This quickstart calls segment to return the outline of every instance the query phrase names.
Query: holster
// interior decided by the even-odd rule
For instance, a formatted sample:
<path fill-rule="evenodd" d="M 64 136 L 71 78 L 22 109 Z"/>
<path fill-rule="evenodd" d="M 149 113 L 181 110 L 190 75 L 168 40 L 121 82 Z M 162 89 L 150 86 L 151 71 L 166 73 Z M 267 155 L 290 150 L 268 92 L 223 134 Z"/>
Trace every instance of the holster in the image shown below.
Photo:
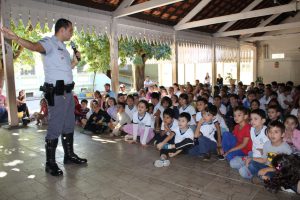
<path fill-rule="evenodd" d="M 44 85 L 42 86 L 40 86 L 40 92 L 41 90 L 44 94 L 44 96 L 47 101 L 49 106 L 54 106 L 55 104 L 54 100 L 55 88 L 53 85 L 53 84 L 44 83 Z"/>

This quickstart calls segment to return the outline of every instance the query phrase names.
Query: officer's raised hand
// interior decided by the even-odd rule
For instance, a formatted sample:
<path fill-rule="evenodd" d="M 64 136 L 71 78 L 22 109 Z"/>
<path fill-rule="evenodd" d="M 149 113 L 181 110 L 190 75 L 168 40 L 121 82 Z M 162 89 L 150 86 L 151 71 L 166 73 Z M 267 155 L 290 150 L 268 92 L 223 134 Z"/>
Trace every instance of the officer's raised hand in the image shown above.
<path fill-rule="evenodd" d="M 0 30 L 3 34 L 5 38 L 12 40 L 13 40 L 17 43 L 26 48 L 32 51 L 41 52 L 39 53 L 44 53 L 45 51 L 45 50 L 41 44 L 37 42 L 31 42 L 27 40 L 23 39 L 19 37 L 12 31 L 6 27 L 2 27 Z"/>
<path fill-rule="evenodd" d="M 74 52 L 72 63 L 72 68 L 74 68 L 79 62 L 77 58 L 77 57 L 80 58 L 81 58 L 81 54 L 78 50 L 75 54 Z"/>

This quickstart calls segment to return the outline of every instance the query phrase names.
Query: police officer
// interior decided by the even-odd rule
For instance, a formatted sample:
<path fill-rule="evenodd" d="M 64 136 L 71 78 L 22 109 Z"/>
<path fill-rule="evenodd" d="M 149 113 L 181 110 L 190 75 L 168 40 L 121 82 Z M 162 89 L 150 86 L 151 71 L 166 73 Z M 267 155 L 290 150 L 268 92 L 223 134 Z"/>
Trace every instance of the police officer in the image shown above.
<path fill-rule="evenodd" d="M 12 31 L 5 27 L 0 29 L 6 38 L 13 40 L 27 49 L 41 53 L 43 60 L 45 79 L 45 83 L 43 89 L 49 105 L 48 107 L 49 111 L 48 127 L 45 140 L 46 156 L 46 162 L 45 171 L 54 176 L 58 176 L 63 175 L 63 171 L 57 166 L 55 158 L 55 154 L 59 136 L 61 135 L 63 150 L 64 148 L 64 164 L 72 163 L 79 164 L 87 163 L 87 160 L 79 157 L 73 152 L 73 144 L 75 120 L 74 109 L 75 109 L 72 91 L 74 86 L 72 70 L 78 62 L 76 56 L 80 58 L 80 52 L 76 53 L 71 61 L 70 55 L 66 48 L 65 41 L 69 41 L 73 34 L 73 27 L 71 21 L 64 19 L 59 19 L 55 25 L 55 34 L 51 37 L 46 37 L 36 43 L 20 38 Z"/>

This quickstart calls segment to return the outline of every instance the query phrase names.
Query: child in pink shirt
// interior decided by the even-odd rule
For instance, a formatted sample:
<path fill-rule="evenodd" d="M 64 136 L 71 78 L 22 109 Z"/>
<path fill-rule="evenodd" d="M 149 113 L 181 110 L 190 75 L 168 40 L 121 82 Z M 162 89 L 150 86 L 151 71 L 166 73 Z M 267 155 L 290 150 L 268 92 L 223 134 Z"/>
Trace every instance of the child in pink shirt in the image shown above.
<path fill-rule="evenodd" d="M 294 153 L 295 152 L 300 152 L 300 130 L 297 129 L 297 128 L 299 125 L 298 119 L 294 116 L 292 115 L 288 115 L 285 120 L 284 122 L 285 128 L 285 132 L 284 141 L 286 141 L 292 148 Z"/>

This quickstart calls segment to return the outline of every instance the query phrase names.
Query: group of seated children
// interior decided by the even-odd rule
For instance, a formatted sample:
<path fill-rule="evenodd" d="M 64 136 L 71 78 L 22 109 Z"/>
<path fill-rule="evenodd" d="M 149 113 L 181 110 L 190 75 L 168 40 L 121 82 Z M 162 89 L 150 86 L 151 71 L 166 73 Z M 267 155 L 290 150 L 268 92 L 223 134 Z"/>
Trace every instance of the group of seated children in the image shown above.
<path fill-rule="evenodd" d="M 165 87 L 149 86 L 148 91 L 142 90 L 137 94 L 129 95 L 119 93 L 117 99 L 108 96 L 104 99 L 98 91 L 95 92 L 95 99 L 91 101 L 90 110 L 87 110 L 87 101 L 82 99 L 81 103 L 84 115 L 78 118 L 79 124 L 86 130 L 99 134 L 109 130 L 111 137 L 125 134 L 125 140 L 131 143 L 135 143 L 139 140 L 143 147 L 152 142 L 160 153 L 159 159 L 154 162 L 155 167 L 165 167 L 170 165 L 170 158 L 180 154 L 186 154 L 208 160 L 215 154 L 219 160 L 227 160 L 232 168 L 236 169 L 243 178 L 249 179 L 253 182 L 264 181 L 267 188 L 277 192 L 281 186 L 299 193 L 300 189 L 299 170 L 300 135 L 299 126 L 300 113 L 299 108 L 300 100 L 300 86 L 294 87 L 292 81 L 285 84 L 278 84 L 274 82 L 268 85 L 260 84 L 256 87 L 252 84 L 247 88 L 240 82 L 237 87 L 233 84 L 229 89 L 226 85 L 221 88 L 214 86 L 214 97 L 209 86 L 200 84 L 195 86 L 189 84 L 185 87 L 175 84 L 167 90 Z M 288 168 L 295 171 L 293 177 L 288 179 L 283 174 L 292 176 L 290 172 L 282 171 Z"/>

